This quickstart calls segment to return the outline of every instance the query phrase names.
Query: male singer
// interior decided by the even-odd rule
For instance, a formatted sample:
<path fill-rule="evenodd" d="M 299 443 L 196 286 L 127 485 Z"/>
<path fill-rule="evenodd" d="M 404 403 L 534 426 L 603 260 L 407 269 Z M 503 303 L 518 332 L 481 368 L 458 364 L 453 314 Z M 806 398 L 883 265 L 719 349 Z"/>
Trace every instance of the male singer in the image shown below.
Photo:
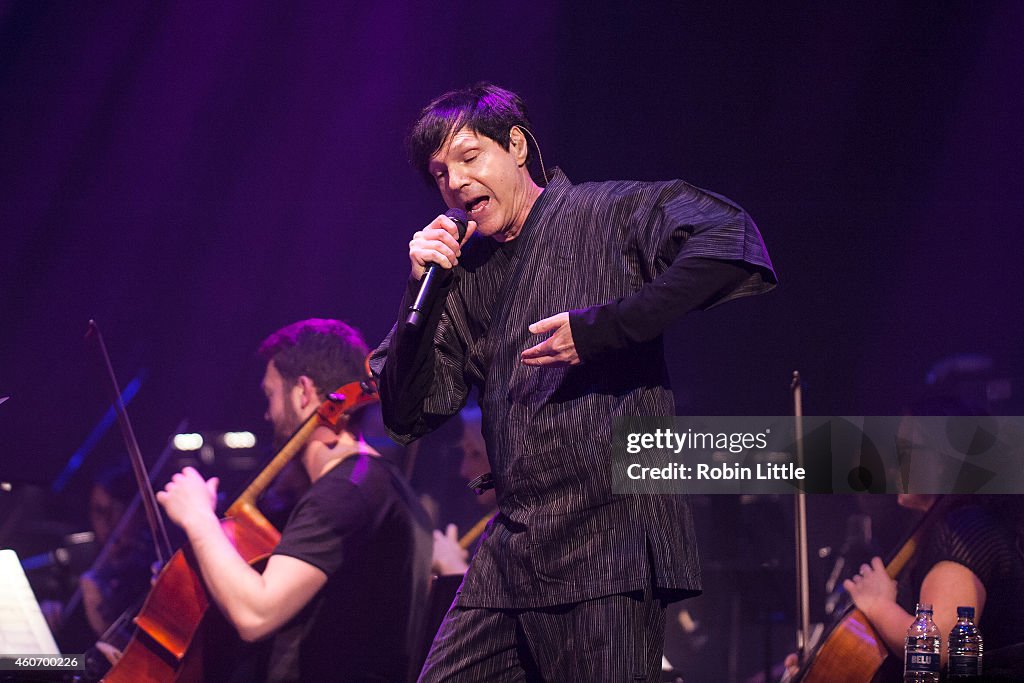
<path fill-rule="evenodd" d="M 685 496 L 613 496 L 611 489 L 609 454 L 614 416 L 673 415 L 674 405 L 663 355 L 662 333 L 668 322 L 689 311 L 770 289 L 777 282 L 758 230 L 747 214 L 728 199 L 681 182 L 608 182 L 574 185 L 557 169 L 543 189 L 532 177 L 527 165 L 538 152 L 520 96 L 494 85 L 481 84 L 439 96 L 422 111 L 409 140 L 411 162 L 439 191 L 446 206 L 466 210 L 470 238 L 459 244 L 456 223 L 441 215 L 413 235 L 410 245 L 411 276 L 397 325 L 374 354 L 373 368 L 381 377 L 384 420 L 392 436 L 405 443 L 430 431 L 461 408 L 472 386 L 479 389 L 484 431 L 499 509 L 432 646 L 420 680 L 657 680 L 664 635 L 665 604 L 701 592 L 692 519 Z M 421 325 L 409 326 L 405 315 L 427 263 L 443 268 L 442 285 Z"/>

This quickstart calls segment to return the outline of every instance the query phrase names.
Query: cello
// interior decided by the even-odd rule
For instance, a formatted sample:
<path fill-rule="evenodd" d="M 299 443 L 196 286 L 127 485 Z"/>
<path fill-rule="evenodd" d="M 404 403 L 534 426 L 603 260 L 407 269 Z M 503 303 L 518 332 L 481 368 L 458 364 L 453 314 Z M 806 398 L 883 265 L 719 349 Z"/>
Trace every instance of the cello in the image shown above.
<path fill-rule="evenodd" d="M 840 614 L 837 620 L 816 648 L 811 651 L 792 680 L 802 683 L 867 683 L 877 680 L 886 664 L 897 662 L 902 666 L 898 656 L 894 658 L 881 638 L 864 614 L 851 603 Z M 933 523 L 942 517 L 956 498 L 952 497 L 940 497 L 917 523 L 915 527 L 885 562 L 885 569 L 890 578 L 896 579 L 914 557 Z"/>
<path fill-rule="evenodd" d="M 187 544 L 171 557 L 158 576 L 135 622 L 137 631 L 118 661 L 103 680 L 109 683 L 170 682 L 204 681 L 207 664 L 216 661 L 217 653 L 211 645 L 210 636 L 218 633 L 218 625 L 210 616 L 211 601 L 191 548 Z M 327 438 L 344 430 L 353 412 L 378 401 L 375 380 L 369 378 L 347 384 L 327 396 L 315 412 L 306 419 L 267 465 L 228 508 L 220 526 L 242 558 L 251 565 L 267 558 L 280 540 L 280 534 L 256 508 L 257 498 L 278 474 L 312 438 Z"/>
<path fill-rule="evenodd" d="M 803 683 L 868 683 L 876 679 L 886 661 L 892 657 L 888 648 L 864 614 L 851 603 L 843 612 L 831 630 L 809 655 L 794 680 Z M 886 572 L 892 578 L 896 578 L 916 552 L 924 527 L 923 522 L 886 564 Z"/>

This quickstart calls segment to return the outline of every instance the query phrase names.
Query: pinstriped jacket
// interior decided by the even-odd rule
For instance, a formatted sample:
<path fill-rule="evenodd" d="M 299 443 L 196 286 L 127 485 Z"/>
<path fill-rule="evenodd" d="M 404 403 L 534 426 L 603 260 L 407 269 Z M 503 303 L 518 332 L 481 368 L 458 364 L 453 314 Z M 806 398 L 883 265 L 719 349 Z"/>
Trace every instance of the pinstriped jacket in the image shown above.
<path fill-rule="evenodd" d="M 610 452 L 614 416 L 674 414 L 661 336 L 612 349 L 578 348 L 583 364 L 562 368 L 533 368 L 520 364 L 520 353 L 540 341 L 526 329 L 532 322 L 569 310 L 574 339 L 586 338 L 587 317 L 578 312 L 666 294 L 654 291 L 665 274 L 693 257 L 744 263 L 749 274 L 704 306 L 768 290 L 777 282 L 757 227 L 744 211 L 728 200 L 680 181 L 573 184 L 557 170 L 514 241 L 471 239 L 445 282 L 443 305 L 432 306 L 421 334 L 404 327 L 404 314 L 372 356 L 371 367 L 380 377 L 383 416 L 390 435 L 404 444 L 432 430 L 463 406 L 471 389 L 478 389 L 486 443 L 499 502 L 499 513 L 490 525 L 456 599 L 461 606 L 516 609 L 571 603 L 651 587 L 668 600 L 700 593 L 700 572 L 691 515 L 686 496 L 612 495 Z M 404 312 L 416 289 L 411 282 L 400 310 Z"/>

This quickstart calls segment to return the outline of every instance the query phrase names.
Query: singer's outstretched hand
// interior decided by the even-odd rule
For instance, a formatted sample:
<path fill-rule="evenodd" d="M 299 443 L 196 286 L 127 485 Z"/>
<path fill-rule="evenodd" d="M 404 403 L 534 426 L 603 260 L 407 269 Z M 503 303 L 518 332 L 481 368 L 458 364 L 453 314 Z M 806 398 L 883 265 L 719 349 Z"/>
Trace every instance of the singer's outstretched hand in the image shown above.
<path fill-rule="evenodd" d="M 552 335 L 540 343 L 522 352 L 520 361 L 525 365 L 543 367 L 560 367 L 577 365 L 581 362 L 577 353 L 572 335 L 568 312 L 563 312 L 536 322 L 529 326 L 529 331 L 534 334 L 543 334 L 547 332 L 554 331 Z"/>
<path fill-rule="evenodd" d="M 417 281 L 422 277 L 427 264 L 433 262 L 446 269 L 454 268 L 461 253 L 461 244 L 465 244 L 476 228 L 476 221 L 468 221 L 465 237 L 460 245 L 458 227 L 452 219 L 442 214 L 421 230 L 415 233 L 409 244 L 409 255 L 412 267 L 411 274 L 412 279 Z"/>

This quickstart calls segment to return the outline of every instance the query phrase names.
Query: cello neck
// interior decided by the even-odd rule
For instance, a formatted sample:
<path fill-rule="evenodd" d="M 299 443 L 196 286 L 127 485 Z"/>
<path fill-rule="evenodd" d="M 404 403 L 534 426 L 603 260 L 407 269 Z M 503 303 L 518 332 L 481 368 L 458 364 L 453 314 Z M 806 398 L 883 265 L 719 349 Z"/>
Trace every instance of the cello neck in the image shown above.
<path fill-rule="evenodd" d="M 885 568 L 888 575 L 894 579 L 903 571 L 915 554 L 924 536 L 935 522 L 943 517 L 950 507 L 956 505 L 957 496 L 938 496 L 938 497 L 899 546 L 893 554 L 887 558 Z"/>
<path fill-rule="evenodd" d="M 917 547 L 918 534 L 916 533 L 903 544 L 892 558 L 886 565 L 886 572 L 891 578 L 895 579 L 902 571 L 906 565 L 915 554 Z"/>
<path fill-rule="evenodd" d="M 267 465 L 254 479 L 227 511 L 227 516 L 236 516 L 240 511 L 253 509 L 259 496 L 280 472 L 305 446 L 312 434 L 318 427 L 325 426 L 337 433 L 346 427 L 349 417 L 354 411 L 378 401 L 375 379 L 368 378 L 344 385 L 328 395 L 315 412 L 308 417 Z"/>
<path fill-rule="evenodd" d="M 258 498 L 280 472 L 295 456 L 305 445 L 313 431 L 320 425 L 315 412 L 298 429 L 264 469 L 260 472 L 226 511 L 229 516 L 234 516 L 240 508 L 255 505 Z"/>

